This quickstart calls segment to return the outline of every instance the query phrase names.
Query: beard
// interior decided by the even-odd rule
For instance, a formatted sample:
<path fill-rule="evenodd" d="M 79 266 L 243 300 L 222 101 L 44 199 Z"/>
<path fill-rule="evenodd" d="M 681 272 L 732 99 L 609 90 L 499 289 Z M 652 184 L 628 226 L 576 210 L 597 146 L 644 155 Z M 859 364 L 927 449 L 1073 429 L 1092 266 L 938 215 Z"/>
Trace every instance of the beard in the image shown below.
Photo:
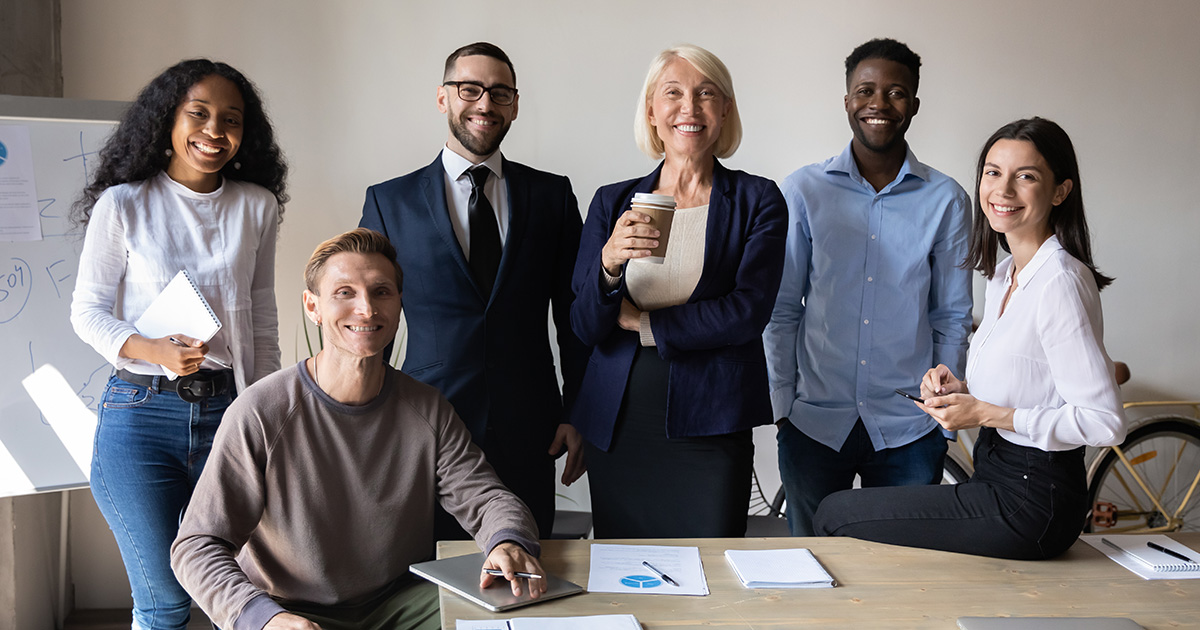
<path fill-rule="evenodd" d="M 449 124 L 451 132 L 457 141 L 465 148 L 473 154 L 479 156 L 487 156 L 496 152 L 499 148 L 511 125 L 511 121 L 506 121 L 490 136 L 480 137 L 472 134 L 467 127 L 466 117 L 465 113 L 457 117 L 449 117 Z"/>

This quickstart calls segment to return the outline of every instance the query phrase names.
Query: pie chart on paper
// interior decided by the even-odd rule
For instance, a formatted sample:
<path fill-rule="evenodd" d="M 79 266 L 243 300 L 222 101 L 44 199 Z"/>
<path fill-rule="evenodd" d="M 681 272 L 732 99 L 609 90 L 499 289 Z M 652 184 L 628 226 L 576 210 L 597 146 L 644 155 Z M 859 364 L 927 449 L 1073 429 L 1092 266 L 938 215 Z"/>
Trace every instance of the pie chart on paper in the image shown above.
<path fill-rule="evenodd" d="M 644 589 L 654 588 L 659 586 L 663 583 L 659 578 L 645 575 L 629 575 L 621 578 L 621 583 L 626 586 L 633 588 Z"/>

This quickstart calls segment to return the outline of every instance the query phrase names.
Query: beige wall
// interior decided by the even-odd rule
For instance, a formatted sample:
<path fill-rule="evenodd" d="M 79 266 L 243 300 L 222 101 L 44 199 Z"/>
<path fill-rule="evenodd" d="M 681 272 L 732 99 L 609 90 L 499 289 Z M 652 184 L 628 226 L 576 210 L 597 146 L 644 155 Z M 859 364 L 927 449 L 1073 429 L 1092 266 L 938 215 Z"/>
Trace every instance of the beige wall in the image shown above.
<path fill-rule="evenodd" d="M 1109 353 L 1134 369 L 1127 398 L 1194 397 L 1200 393 L 1199 281 L 1192 267 L 1200 218 L 1190 187 L 1200 163 L 1200 51 L 1192 31 L 1200 19 L 1200 2 L 1106 0 L 977 2 L 973 1 L 756 1 L 460 2 L 221 0 L 193 3 L 141 0 L 62 0 L 62 43 L 65 97 L 128 100 L 159 70 L 183 57 L 202 55 L 225 60 L 242 70 L 262 88 L 292 169 L 289 203 L 278 254 L 281 343 L 286 363 L 298 357 L 300 268 L 316 242 L 357 224 L 365 187 L 431 162 L 446 135 L 444 119 L 434 109 L 434 95 L 445 55 L 460 44 L 485 38 L 505 48 L 516 64 L 521 92 L 520 116 L 504 146 L 508 157 L 570 176 L 584 210 L 597 185 L 649 172 L 652 164 L 634 148 L 631 131 L 633 104 L 650 57 L 662 47 L 685 41 L 705 46 L 723 58 L 734 74 L 746 133 L 742 148 L 727 164 L 780 180 L 797 167 L 838 153 L 850 137 L 842 108 L 844 58 L 854 46 L 876 35 L 906 40 L 924 59 L 920 111 L 908 136 L 918 157 L 970 186 L 977 149 L 995 128 L 1013 119 L 1036 114 L 1056 119 L 1072 134 L 1081 158 L 1085 193 L 1099 266 L 1118 280 L 1104 295 Z M 89 605 L 98 605 L 113 578 L 80 574 L 79 555 L 109 542 L 101 524 L 73 537 L 78 594 Z M 759 431 L 759 471 L 771 468 L 774 457 L 770 429 Z"/>

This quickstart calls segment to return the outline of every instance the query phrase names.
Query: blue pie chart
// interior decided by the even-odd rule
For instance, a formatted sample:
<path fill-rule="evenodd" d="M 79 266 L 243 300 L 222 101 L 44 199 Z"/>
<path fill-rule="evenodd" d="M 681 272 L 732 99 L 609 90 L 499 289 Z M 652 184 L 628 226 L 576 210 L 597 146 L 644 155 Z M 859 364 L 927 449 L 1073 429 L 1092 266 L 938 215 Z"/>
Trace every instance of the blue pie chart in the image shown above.
<path fill-rule="evenodd" d="M 0 142 L 0 165 L 4 164 L 6 160 L 8 155 L 8 151 L 6 147 L 3 142 Z"/>
<path fill-rule="evenodd" d="M 621 578 L 621 583 L 626 586 L 633 588 L 644 589 L 659 587 L 662 583 L 659 578 L 645 575 L 632 575 Z"/>

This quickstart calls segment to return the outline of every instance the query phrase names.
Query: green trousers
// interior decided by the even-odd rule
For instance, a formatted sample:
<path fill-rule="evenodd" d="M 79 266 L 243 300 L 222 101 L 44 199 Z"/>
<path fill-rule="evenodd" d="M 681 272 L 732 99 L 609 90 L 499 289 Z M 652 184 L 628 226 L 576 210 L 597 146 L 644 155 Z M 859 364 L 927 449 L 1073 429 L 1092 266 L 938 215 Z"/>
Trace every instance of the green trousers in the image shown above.
<path fill-rule="evenodd" d="M 320 625 L 323 630 L 441 630 L 437 585 L 416 578 L 399 581 L 393 590 L 389 590 L 367 602 L 351 606 L 321 606 L 305 603 L 281 602 L 282 606 L 290 612 L 304 617 Z"/>

